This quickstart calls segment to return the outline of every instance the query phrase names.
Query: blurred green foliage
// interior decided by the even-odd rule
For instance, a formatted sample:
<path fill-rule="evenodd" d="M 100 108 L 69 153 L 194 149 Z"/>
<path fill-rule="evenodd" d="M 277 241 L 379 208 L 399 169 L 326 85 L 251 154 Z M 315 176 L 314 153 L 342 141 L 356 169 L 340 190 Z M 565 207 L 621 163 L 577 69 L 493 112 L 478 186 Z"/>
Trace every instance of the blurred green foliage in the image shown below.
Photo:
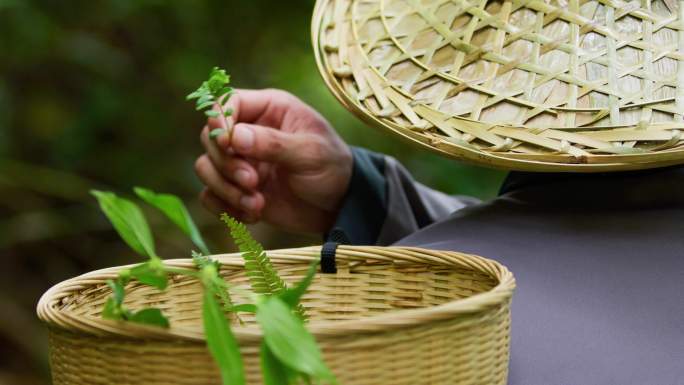
<path fill-rule="evenodd" d="M 503 173 L 460 164 L 410 147 L 395 138 L 365 126 L 339 105 L 320 80 L 313 58 L 308 30 L 313 1 L 245 0 L 240 1 L 140 0 L 66 1 L 0 0 L 0 249 L 4 265 L 0 277 L 0 313 L 9 318 L 0 322 L 0 379 L 0 384 L 46 384 L 46 371 L 43 330 L 31 313 L 39 295 L 53 283 L 94 268 L 133 261 L 86 193 L 91 187 L 125 191 L 137 184 L 185 196 L 203 225 L 219 223 L 198 209 L 194 197 L 200 187 L 193 173 L 194 159 L 201 153 L 198 137 L 204 119 L 183 99 L 216 64 L 228 69 L 237 87 L 250 88 L 276 87 L 290 91 L 320 110 L 348 142 L 397 157 L 422 181 L 445 192 L 490 197 L 495 194 Z M 179 241 L 173 228 L 162 228 L 156 233 L 169 246 L 159 254 L 181 258 L 188 245 Z M 291 245 L 307 241 L 265 228 L 260 236 L 268 247 Z M 228 248 L 220 230 L 214 230 L 214 241 Z"/>

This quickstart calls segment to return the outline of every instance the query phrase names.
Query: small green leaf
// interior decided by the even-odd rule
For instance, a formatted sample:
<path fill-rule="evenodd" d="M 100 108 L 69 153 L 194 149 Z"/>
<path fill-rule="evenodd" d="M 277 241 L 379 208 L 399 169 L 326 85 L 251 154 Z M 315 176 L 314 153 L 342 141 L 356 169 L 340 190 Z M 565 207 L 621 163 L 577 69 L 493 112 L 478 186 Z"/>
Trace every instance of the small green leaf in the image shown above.
<path fill-rule="evenodd" d="M 231 88 L 230 91 L 225 93 L 222 93 L 218 98 L 219 104 L 223 106 L 228 102 L 234 93 Z M 224 114 L 226 117 L 232 115 L 232 109 L 228 109 L 231 110 L 230 113 Z"/>
<path fill-rule="evenodd" d="M 197 105 L 196 108 L 197 112 L 198 111 L 205 109 L 214 105 L 215 103 L 213 100 L 212 101 L 208 101 Z"/>
<path fill-rule="evenodd" d="M 168 328 L 169 326 L 169 322 L 167 318 L 163 315 L 160 309 L 156 308 L 147 308 L 134 313 L 129 317 L 130 321 L 143 324 L 159 326 L 159 327 Z"/>
<path fill-rule="evenodd" d="M 224 385 L 244 385 L 245 381 L 244 368 L 238 344 L 220 307 L 216 299 L 216 294 L 213 289 L 213 285 L 205 285 L 203 300 L 203 317 L 204 329 L 208 348 L 217 364 L 221 373 Z"/>
<path fill-rule="evenodd" d="M 208 110 L 204 112 L 207 117 L 210 117 L 215 118 L 221 115 L 220 114 L 218 111 L 212 110 Z"/>
<path fill-rule="evenodd" d="M 120 305 L 116 303 L 116 299 L 112 297 L 108 297 L 105 303 L 102 313 L 102 317 L 106 319 L 115 320 L 123 320 L 123 315 L 120 309 Z"/>
<path fill-rule="evenodd" d="M 213 102 L 214 102 L 214 96 L 207 90 L 205 93 L 200 96 L 196 102 L 196 105 L 200 105 L 210 101 Z"/>
<path fill-rule="evenodd" d="M 237 312 L 256 313 L 257 309 L 256 305 L 252 304 L 238 304 L 240 305 L 235 305 L 231 306 L 230 311 L 235 312 Z"/>
<path fill-rule="evenodd" d="M 199 231 L 182 200 L 176 196 L 171 194 L 167 194 L 155 193 L 154 191 L 140 187 L 135 187 L 134 191 L 144 201 L 160 210 L 189 237 L 196 246 L 205 254 L 210 254 L 208 249 Z"/>
<path fill-rule="evenodd" d="M 230 96 L 234 93 L 234 89 L 232 87 L 226 86 L 222 88 L 219 93 L 222 96 L 226 96 L 226 95 Z"/>
<path fill-rule="evenodd" d="M 210 95 L 209 91 L 206 87 L 204 83 L 197 89 L 197 90 L 186 96 L 186 100 L 198 99 L 199 98 L 205 95 Z"/>
<path fill-rule="evenodd" d="M 209 80 L 206 82 L 207 86 L 211 93 L 215 95 L 220 94 L 221 90 L 230 82 L 230 78 L 226 71 L 217 67 L 214 67 L 210 74 Z"/>
<path fill-rule="evenodd" d="M 232 115 L 234 111 L 232 108 L 227 108 L 224 113 L 224 116 L 227 117 L 233 116 Z"/>
<path fill-rule="evenodd" d="M 151 257 L 156 255 L 155 250 L 154 243 L 151 232 L 142 212 L 136 204 L 126 199 L 118 197 L 115 193 L 91 190 L 91 194 L 96 197 L 101 208 L 123 240 L 135 251 L 140 254 L 146 256 Z"/>
<path fill-rule="evenodd" d="M 309 375 L 315 378 L 332 382 L 336 382 L 333 375 L 324 363 L 322 355 L 314 338 L 305 328 L 302 320 L 293 314 L 288 306 L 280 298 L 271 296 L 261 300 L 257 305 L 258 309 L 256 317 L 264 333 L 264 339 L 269 348 L 278 359 L 292 369 Z"/>
<path fill-rule="evenodd" d="M 210 131 L 209 136 L 210 139 L 215 139 L 217 138 L 226 132 L 226 130 L 221 128 L 217 128 Z"/>
<path fill-rule="evenodd" d="M 287 385 L 292 384 L 294 380 L 298 377 L 297 373 L 292 370 L 281 362 L 271 351 L 268 347 L 266 343 L 262 342 L 260 350 L 261 365 L 264 385 Z"/>
<path fill-rule="evenodd" d="M 123 269 L 119 271 L 118 278 L 118 282 L 123 286 L 127 285 L 130 281 L 131 275 L 130 269 Z"/>
<path fill-rule="evenodd" d="M 124 298 L 125 294 L 124 288 L 121 282 L 118 281 L 108 280 L 106 282 L 108 286 L 112 289 L 112 295 L 115 302 L 115 304 L 119 305 L 123 303 Z"/>
<path fill-rule="evenodd" d="M 186 96 L 186 100 L 190 100 L 198 98 L 202 95 L 201 94 L 199 90 L 197 90 Z"/>
<path fill-rule="evenodd" d="M 317 270 L 319 262 L 316 259 L 310 266 L 305 276 L 295 287 L 287 289 L 280 293 L 279 296 L 289 307 L 294 309 L 300 304 L 301 298 L 308 288 L 312 282 Z"/>
<path fill-rule="evenodd" d="M 131 276 L 133 277 L 142 283 L 148 285 L 158 288 L 160 290 L 164 290 L 167 286 L 168 282 L 168 278 L 161 262 L 158 258 L 153 258 L 148 262 L 138 265 L 131 269 Z"/>

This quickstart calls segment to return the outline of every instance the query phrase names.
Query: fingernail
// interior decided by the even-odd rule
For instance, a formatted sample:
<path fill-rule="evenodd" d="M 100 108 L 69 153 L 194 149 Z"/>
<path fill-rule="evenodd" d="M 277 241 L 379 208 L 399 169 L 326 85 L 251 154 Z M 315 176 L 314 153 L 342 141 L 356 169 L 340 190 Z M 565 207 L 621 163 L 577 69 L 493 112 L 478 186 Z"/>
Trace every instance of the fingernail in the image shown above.
<path fill-rule="evenodd" d="M 238 169 L 235 173 L 234 175 L 235 179 L 238 183 L 239 184 L 244 186 L 248 184 L 250 180 L 250 174 L 251 173 L 246 170 L 242 169 Z"/>
<path fill-rule="evenodd" d="M 249 126 L 243 124 L 239 124 L 234 127 L 235 131 L 233 137 L 233 146 L 240 150 L 245 151 L 249 151 L 253 147 L 254 143 L 254 134 L 252 130 Z"/>
<path fill-rule="evenodd" d="M 241 196 L 240 203 L 242 207 L 251 211 L 256 209 L 257 201 L 257 199 L 253 196 L 248 196 L 246 195 L 242 197 Z"/>

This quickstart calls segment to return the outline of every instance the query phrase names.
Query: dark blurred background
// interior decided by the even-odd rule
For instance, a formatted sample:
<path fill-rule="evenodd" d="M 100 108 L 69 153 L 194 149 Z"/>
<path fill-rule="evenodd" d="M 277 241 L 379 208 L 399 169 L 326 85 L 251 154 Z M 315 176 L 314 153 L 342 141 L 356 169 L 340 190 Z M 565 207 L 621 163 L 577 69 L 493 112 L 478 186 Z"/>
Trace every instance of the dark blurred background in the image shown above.
<path fill-rule="evenodd" d="M 181 195 L 216 249 L 232 250 L 217 220 L 201 210 L 195 197 L 201 186 L 193 173 L 193 161 L 201 152 L 197 136 L 204 119 L 183 97 L 203 80 L 212 66 L 228 68 L 235 86 L 245 88 L 277 87 L 291 91 L 323 113 L 349 143 L 392 155 L 400 159 L 420 181 L 444 191 L 487 198 L 495 194 L 503 174 L 499 172 L 462 165 L 410 147 L 392 137 L 363 125 L 335 101 L 317 74 L 310 44 L 309 25 L 313 1 L 253 0 L 231 1 L 151 0 L 55 1 L 0 0 L 0 385 L 49 384 L 45 334 L 33 311 L 40 294 L 57 282 L 93 269 L 137 261 L 107 224 L 87 191 L 93 187 L 127 193 L 134 184 Z M 162 257 L 171 258 L 187 257 L 190 244 L 153 212 L 148 212 Z M 318 238 L 282 233 L 263 224 L 253 229 L 267 247 L 285 247 L 318 242 Z"/>

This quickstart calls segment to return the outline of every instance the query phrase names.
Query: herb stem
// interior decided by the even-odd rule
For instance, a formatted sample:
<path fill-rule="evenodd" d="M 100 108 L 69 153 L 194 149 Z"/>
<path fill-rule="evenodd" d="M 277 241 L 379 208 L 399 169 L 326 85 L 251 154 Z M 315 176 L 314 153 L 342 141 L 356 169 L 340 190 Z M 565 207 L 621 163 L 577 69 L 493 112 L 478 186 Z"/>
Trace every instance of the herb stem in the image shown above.
<path fill-rule="evenodd" d="M 230 127 L 227 119 L 225 115 L 225 112 L 222 105 L 222 101 L 218 99 L 217 106 L 218 108 L 222 119 L 225 125 L 228 137 L 228 143 L 229 147 L 232 142 L 233 127 Z"/>
<path fill-rule="evenodd" d="M 180 268 L 176 268 L 164 266 L 164 270 L 165 272 L 174 274 L 190 276 L 192 277 L 199 278 L 199 272 L 195 270 Z"/>

